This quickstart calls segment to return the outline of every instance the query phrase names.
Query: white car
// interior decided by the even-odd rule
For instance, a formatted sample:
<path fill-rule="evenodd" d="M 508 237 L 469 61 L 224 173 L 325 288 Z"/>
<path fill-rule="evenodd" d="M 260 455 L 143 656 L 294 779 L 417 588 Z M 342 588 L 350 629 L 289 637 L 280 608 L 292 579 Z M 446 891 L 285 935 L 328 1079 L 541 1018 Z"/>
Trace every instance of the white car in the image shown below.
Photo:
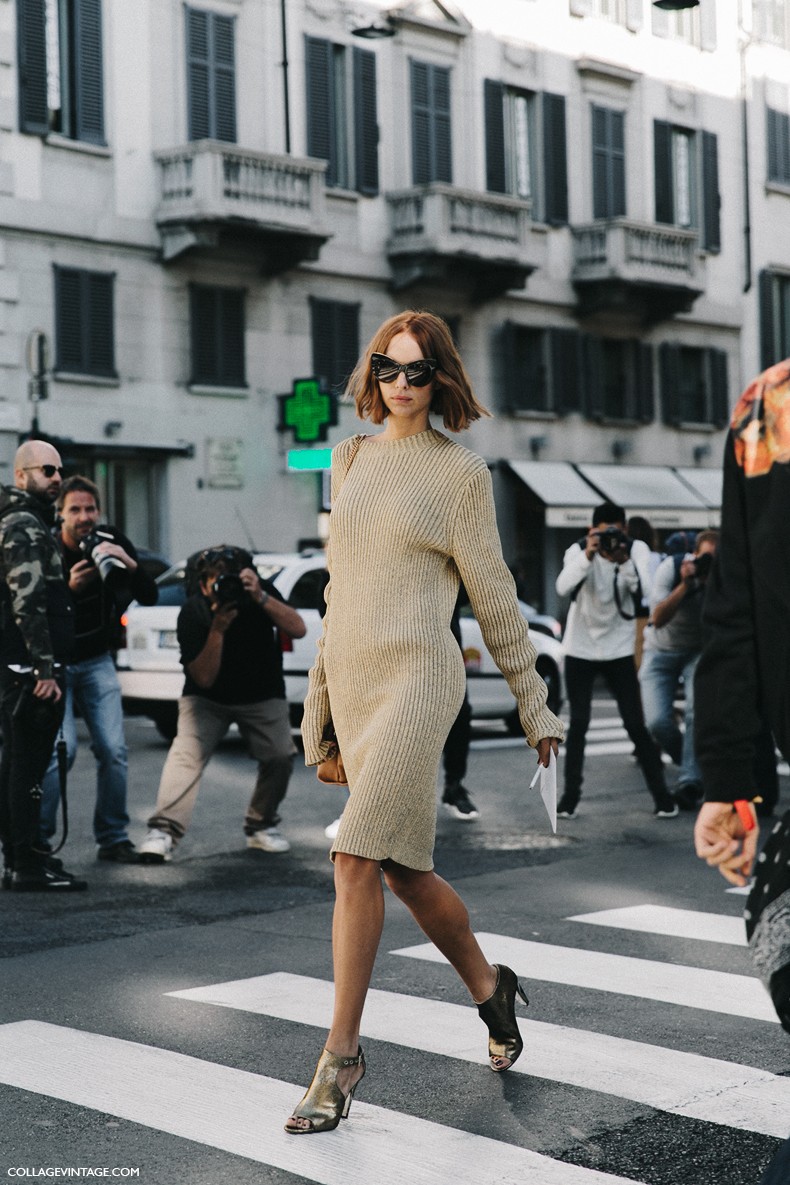
<path fill-rule="evenodd" d="M 125 627 L 125 647 L 118 651 L 116 662 L 126 712 L 150 716 L 163 736 L 169 739 L 176 735 L 177 705 L 184 683 L 176 630 L 179 610 L 186 600 L 186 562 L 173 566 L 158 578 L 159 598 L 157 606 L 130 605 L 122 619 Z M 314 660 L 324 606 L 323 594 L 327 578 L 324 552 L 316 551 L 299 554 L 254 553 L 254 562 L 261 577 L 272 581 L 286 601 L 302 615 L 308 630 L 301 640 L 281 635 L 286 690 L 293 726 L 298 726 L 307 689 L 307 677 Z M 509 729 L 517 735 L 520 731 L 514 699 L 482 640 L 481 629 L 468 608 L 461 616 L 462 641 L 473 717 L 484 719 L 504 719 Z M 521 601 L 521 610 L 527 620 L 538 617 L 531 636 L 538 653 L 537 669 L 548 685 L 550 707 L 557 712 L 562 701 L 562 651 L 551 618 L 542 617 Z"/>

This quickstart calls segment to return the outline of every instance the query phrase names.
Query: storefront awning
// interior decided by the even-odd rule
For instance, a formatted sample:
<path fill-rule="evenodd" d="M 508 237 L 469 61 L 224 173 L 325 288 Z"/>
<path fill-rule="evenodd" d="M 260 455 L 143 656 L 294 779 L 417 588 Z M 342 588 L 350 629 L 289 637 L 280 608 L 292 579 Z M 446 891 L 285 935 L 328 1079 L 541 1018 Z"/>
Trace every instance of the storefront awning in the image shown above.
<path fill-rule="evenodd" d="M 602 500 L 598 491 L 591 487 L 568 462 L 549 462 L 513 460 L 508 462 L 509 467 L 540 500 L 546 508 L 545 525 L 553 527 L 578 527 L 585 528 L 589 525 L 592 508 Z"/>
<path fill-rule="evenodd" d="M 648 519 L 655 528 L 663 530 L 694 529 L 717 525 L 721 498 L 721 473 L 720 469 L 676 468 L 665 466 L 644 466 L 510 460 L 506 463 L 544 505 L 546 527 L 588 527 L 592 509 L 604 500 L 624 506 L 628 515 L 640 515 Z"/>
<path fill-rule="evenodd" d="M 647 518 L 655 528 L 665 530 L 699 528 L 708 525 L 711 519 L 711 507 L 697 490 L 680 478 L 674 469 L 663 466 L 648 466 L 601 464 L 578 464 L 577 469 L 588 482 L 601 492 L 605 499 L 625 508 L 628 516 L 638 515 Z"/>

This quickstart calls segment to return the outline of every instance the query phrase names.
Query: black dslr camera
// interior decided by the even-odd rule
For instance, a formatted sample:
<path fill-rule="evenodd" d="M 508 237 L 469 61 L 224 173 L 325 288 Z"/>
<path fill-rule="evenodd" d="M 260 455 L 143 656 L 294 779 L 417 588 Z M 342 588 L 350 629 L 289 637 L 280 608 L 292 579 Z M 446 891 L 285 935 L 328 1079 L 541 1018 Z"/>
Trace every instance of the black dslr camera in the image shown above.
<path fill-rule="evenodd" d="M 617 551 L 623 549 L 630 555 L 632 541 L 623 530 L 617 527 L 608 527 L 598 532 L 599 542 L 599 550 L 604 555 L 611 555 Z"/>
<path fill-rule="evenodd" d="M 96 549 L 102 542 L 114 542 L 113 535 L 96 527 L 79 542 L 79 547 L 86 559 L 94 564 L 103 582 L 116 570 L 124 570 L 125 566 L 122 561 L 115 557 L 107 555 L 94 555 Z"/>
<path fill-rule="evenodd" d="M 215 579 L 211 586 L 211 592 L 216 602 L 218 609 L 230 605 L 239 606 L 245 593 L 244 586 L 238 573 L 226 571 Z"/>
<path fill-rule="evenodd" d="M 695 570 L 695 576 L 698 581 L 702 582 L 706 581 L 711 571 L 713 562 L 713 555 L 709 552 L 704 552 L 701 554 L 693 557 L 693 561 Z"/>

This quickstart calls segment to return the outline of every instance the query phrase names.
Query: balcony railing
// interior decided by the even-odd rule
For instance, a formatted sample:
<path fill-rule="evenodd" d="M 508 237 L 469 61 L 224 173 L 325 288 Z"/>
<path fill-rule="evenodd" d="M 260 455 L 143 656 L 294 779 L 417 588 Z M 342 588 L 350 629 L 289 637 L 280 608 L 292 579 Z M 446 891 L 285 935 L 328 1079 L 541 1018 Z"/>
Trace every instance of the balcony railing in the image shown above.
<path fill-rule="evenodd" d="M 392 266 L 396 288 L 446 272 L 451 263 L 476 275 L 478 285 L 491 286 L 492 291 L 524 286 L 527 277 L 537 266 L 532 239 L 529 203 L 518 199 L 463 190 L 441 183 L 434 183 L 428 186 L 387 194 L 390 233 L 386 248 Z"/>
<path fill-rule="evenodd" d="M 162 233 L 166 259 L 180 253 L 179 243 L 189 239 L 189 228 L 204 227 L 204 233 L 219 235 L 223 228 L 246 228 L 269 235 L 298 236 L 321 243 L 329 237 L 324 227 L 324 161 L 261 153 L 214 141 L 203 140 L 175 149 L 154 154 L 160 171 L 160 198 L 155 220 Z"/>
<path fill-rule="evenodd" d="M 607 306 L 606 293 L 619 302 L 641 296 L 646 305 L 652 308 L 652 319 L 688 309 L 704 289 L 704 259 L 699 256 L 697 231 L 678 228 L 643 224 L 620 219 L 572 228 L 574 252 L 573 282 L 581 293 L 585 291 L 588 305 L 592 292 L 597 309 Z"/>

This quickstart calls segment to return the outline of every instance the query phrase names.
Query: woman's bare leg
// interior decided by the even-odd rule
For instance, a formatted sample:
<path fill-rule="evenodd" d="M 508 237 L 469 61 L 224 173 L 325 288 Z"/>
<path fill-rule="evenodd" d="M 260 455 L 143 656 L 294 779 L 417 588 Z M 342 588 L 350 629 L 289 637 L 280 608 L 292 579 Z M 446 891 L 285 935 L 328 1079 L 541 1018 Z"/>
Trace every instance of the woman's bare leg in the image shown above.
<path fill-rule="evenodd" d="M 340 852 L 335 855 L 335 877 L 336 899 L 333 920 L 333 952 L 335 999 L 332 1024 L 327 1040 L 327 1050 L 342 1056 L 357 1056 L 362 1012 L 381 936 L 384 917 L 384 901 L 379 862 Z"/>
<path fill-rule="evenodd" d="M 425 934 L 449 961 L 465 984 L 475 1002 L 479 1003 L 488 999 L 496 989 L 497 971 L 486 959 L 471 929 L 469 915 L 463 902 L 454 889 L 434 872 L 422 872 L 388 861 L 382 865 L 387 886 L 406 905 Z"/>

